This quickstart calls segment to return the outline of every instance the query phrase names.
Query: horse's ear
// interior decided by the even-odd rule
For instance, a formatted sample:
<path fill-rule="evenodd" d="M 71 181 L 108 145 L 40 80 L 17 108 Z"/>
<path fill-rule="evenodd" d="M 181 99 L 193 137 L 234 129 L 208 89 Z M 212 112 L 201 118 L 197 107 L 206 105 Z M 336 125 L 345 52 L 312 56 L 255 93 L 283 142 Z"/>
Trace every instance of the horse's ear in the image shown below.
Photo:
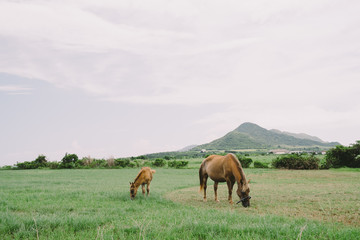
<path fill-rule="evenodd" d="M 132 185 L 131 181 L 130 183 L 129 181 L 130 185 Z"/>

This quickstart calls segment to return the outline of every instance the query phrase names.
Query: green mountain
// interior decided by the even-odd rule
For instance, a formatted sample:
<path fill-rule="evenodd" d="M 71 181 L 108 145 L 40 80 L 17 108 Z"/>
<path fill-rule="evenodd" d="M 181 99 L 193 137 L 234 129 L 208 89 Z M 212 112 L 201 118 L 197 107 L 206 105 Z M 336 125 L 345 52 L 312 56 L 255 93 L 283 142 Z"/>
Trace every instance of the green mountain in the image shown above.
<path fill-rule="evenodd" d="M 203 149 L 210 150 L 232 150 L 255 149 L 271 149 L 275 148 L 298 149 L 312 149 L 316 148 L 321 149 L 327 149 L 341 144 L 337 142 L 325 142 L 318 138 L 305 134 L 294 134 L 277 130 L 268 130 L 252 123 L 247 123 L 242 124 L 237 128 L 224 136 L 209 143 L 197 146 L 191 150 L 199 150 Z"/>

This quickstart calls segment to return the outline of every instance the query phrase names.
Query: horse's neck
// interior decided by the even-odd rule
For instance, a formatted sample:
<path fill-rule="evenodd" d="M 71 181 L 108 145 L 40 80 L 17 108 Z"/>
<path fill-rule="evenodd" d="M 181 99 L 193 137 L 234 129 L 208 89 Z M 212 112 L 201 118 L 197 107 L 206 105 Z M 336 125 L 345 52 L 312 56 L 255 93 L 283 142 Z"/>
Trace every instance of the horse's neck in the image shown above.
<path fill-rule="evenodd" d="M 144 172 L 142 170 L 136 177 L 134 181 L 134 184 L 137 189 L 141 184 L 141 181 L 140 181 L 142 173 Z"/>
<path fill-rule="evenodd" d="M 240 165 L 233 159 L 236 171 L 236 173 L 234 175 L 236 180 L 238 184 L 238 188 L 240 188 L 245 184 L 247 183 L 245 174 L 241 166 L 241 163 Z"/>

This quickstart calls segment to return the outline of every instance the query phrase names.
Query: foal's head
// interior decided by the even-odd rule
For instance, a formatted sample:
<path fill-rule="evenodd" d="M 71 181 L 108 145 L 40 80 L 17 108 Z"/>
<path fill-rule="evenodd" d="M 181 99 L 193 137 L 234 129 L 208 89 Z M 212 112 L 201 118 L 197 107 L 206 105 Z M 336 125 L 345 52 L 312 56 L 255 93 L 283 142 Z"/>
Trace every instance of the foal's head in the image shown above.
<path fill-rule="evenodd" d="M 135 198 L 137 191 L 137 189 L 134 183 L 135 182 L 130 182 L 130 196 L 132 200 Z"/>
<path fill-rule="evenodd" d="M 249 180 L 239 188 L 238 187 L 237 194 L 240 198 L 240 201 L 236 202 L 238 203 L 242 202 L 243 207 L 250 207 L 250 202 L 251 196 L 249 195 L 250 191 L 249 184 L 247 184 L 251 181 Z"/>

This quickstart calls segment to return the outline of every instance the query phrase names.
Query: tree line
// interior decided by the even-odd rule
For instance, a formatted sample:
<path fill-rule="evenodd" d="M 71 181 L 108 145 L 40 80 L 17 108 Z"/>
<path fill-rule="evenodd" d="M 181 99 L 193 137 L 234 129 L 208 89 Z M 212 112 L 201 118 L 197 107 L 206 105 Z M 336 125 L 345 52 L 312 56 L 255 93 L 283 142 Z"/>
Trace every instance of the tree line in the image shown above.
<path fill-rule="evenodd" d="M 54 162 L 47 161 L 46 156 L 40 155 L 33 161 L 27 161 L 15 164 L 15 167 L 8 167 L 8 169 L 39 169 L 43 168 L 58 169 L 76 169 L 99 168 L 123 168 L 128 167 L 130 168 L 146 166 L 163 167 L 167 166 L 171 168 L 182 168 L 187 167 L 188 161 L 174 159 L 170 160 L 170 158 L 165 159 L 159 158 L 150 160 L 143 157 L 143 156 L 127 158 L 121 158 L 97 159 L 89 157 L 85 157 L 80 160 L 76 154 L 68 154 L 67 152 L 60 162 L 52 161 Z"/>
<path fill-rule="evenodd" d="M 195 153 L 182 152 L 186 155 L 182 155 L 178 152 L 176 153 L 162 153 L 138 156 L 139 157 L 123 158 L 96 159 L 89 157 L 85 157 L 80 160 L 76 154 L 68 154 L 67 152 L 60 162 L 48 162 L 45 155 L 40 155 L 33 161 L 28 161 L 17 163 L 14 167 L 6 166 L 1 169 L 37 169 L 41 168 L 60 169 L 69 169 L 73 168 L 77 169 L 88 168 L 123 168 L 128 167 L 130 168 L 146 166 L 178 168 L 184 168 L 188 166 L 189 161 L 184 160 L 188 155 L 204 158 L 211 154 L 217 154 L 224 155 L 228 152 L 216 153 L 217 152 L 206 153 Z M 325 161 L 321 162 L 314 154 L 292 154 L 282 155 L 273 160 L 271 164 L 266 164 L 259 161 L 255 161 L 253 166 L 256 168 L 267 168 L 271 167 L 275 168 L 296 169 L 324 169 L 345 167 L 354 168 L 360 168 L 360 140 L 355 143 L 348 146 L 339 145 L 327 151 L 325 157 Z M 245 154 L 234 153 L 241 163 L 242 167 L 247 168 L 254 162 Z"/>

